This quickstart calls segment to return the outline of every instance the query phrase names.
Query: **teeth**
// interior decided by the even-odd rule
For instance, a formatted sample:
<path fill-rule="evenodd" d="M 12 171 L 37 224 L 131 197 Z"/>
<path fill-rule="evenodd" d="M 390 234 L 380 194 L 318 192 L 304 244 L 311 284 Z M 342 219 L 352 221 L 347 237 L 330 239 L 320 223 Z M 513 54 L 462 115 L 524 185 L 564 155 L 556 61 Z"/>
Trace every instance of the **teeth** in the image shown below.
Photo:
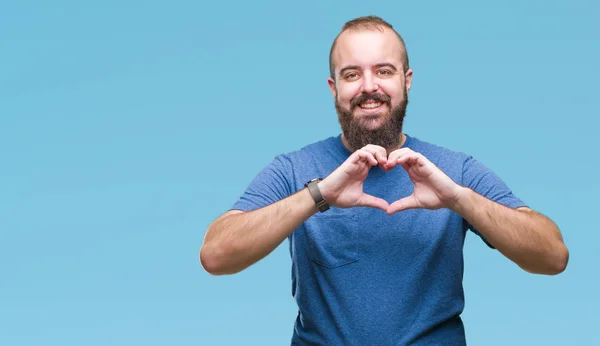
<path fill-rule="evenodd" d="M 379 107 L 382 103 L 380 102 L 376 103 L 368 102 L 369 103 L 364 103 L 359 106 L 362 108 L 370 109 Z"/>

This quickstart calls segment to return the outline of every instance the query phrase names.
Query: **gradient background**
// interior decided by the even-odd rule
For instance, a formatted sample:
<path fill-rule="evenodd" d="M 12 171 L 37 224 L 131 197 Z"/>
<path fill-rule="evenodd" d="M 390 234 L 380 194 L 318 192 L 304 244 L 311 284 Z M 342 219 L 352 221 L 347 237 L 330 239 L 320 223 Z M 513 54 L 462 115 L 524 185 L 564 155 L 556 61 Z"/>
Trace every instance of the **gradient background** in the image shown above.
<path fill-rule="evenodd" d="M 287 242 L 258 264 L 235 276 L 213 277 L 202 270 L 197 257 L 207 225 L 236 201 L 255 174 L 278 153 L 294 150 L 306 144 L 340 132 L 327 83 L 329 46 L 346 19 L 374 13 L 391 22 L 406 40 L 414 75 L 405 130 L 409 135 L 474 155 L 500 175 L 518 196 L 559 224 L 571 253 L 568 270 L 557 277 L 528 275 L 470 233 L 465 248 L 466 307 L 463 315 L 470 345 L 598 345 L 600 299 L 598 203 L 598 106 L 600 7 L 598 1 L 505 1 L 488 4 L 478 1 L 297 2 L 285 4 L 281 1 L 228 2 L 168 1 L 53 1 L 13 1 L 0 4 L 0 345 L 289 345 L 297 309 L 291 296 L 290 265 Z"/>

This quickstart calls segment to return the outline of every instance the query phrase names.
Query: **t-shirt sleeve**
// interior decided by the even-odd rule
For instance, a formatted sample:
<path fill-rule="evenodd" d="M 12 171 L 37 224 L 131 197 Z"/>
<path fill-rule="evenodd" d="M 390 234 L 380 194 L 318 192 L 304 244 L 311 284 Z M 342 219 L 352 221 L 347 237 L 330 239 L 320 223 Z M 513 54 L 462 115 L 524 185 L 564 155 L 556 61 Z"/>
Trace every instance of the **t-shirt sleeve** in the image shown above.
<path fill-rule="evenodd" d="M 248 211 L 258 209 L 267 206 L 287 197 L 292 194 L 292 189 L 293 173 L 291 163 L 288 158 L 282 155 L 278 155 L 265 167 L 257 174 L 243 193 L 229 210 L 237 210 Z"/>
<path fill-rule="evenodd" d="M 468 157 L 463 166 L 463 186 L 467 187 L 479 194 L 493 201 L 510 208 L 515 208 L 527 206 L 522 200 L 515 196 L 509 187 L 493 172 L 483 164 L 472 157 Z M 465 227 L 479 236 L 490 248 L 494 248 L 473 226 L 465 220 Z"/>

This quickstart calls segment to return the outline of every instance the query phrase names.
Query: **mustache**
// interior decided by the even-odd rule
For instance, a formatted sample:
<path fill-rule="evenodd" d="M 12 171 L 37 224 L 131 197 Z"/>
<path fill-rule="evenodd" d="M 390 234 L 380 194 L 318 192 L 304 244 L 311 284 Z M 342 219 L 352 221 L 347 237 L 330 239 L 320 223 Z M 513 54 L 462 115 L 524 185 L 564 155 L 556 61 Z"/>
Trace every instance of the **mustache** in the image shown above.
<path fill-rule="evenodd" d="M 360 104 L 370 100 L 378 102 L 382 102 L 388 104 L 391 102 L 391 98 L 388 96 L 384 94 L 362 94 L 351 100 L 350 104 L 351 108 L 354 108 Z"/>

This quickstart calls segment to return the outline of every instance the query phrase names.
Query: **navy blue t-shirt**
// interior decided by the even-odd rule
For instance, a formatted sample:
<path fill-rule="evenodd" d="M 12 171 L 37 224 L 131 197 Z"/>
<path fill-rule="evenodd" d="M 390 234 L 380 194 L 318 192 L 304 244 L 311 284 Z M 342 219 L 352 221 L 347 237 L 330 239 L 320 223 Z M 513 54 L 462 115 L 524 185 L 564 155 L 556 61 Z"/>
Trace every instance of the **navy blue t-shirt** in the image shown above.
<path fill-rule="evenodd" d="M 466 345 L 465 332 L 460 316 L 464 306 L 463 285 L 463 245 L 468 228 L 479 235 L 461 216 L 447 209 L 432 210 L 414 209 L 388 215 L 383 210 L 366 207 L 356 207 L 344 209 L 333 207 L 325 213 L 317 213 L 309 218 L 288 237 L 292 265 L 292 294 L 299 308 L 291 341 L 293 345 Z M 347 159 L 351 153 L 342 143 L 340 134 L 309 145 L 297 151 L 279 155 L 257 175 L 245 192 L 231 209 L 248 211 L 263 207 L 285 198 L 304 188 L 305 183 L 314 178 L 327 176 Z M 492 200 L 512 208 L 525 206 L 495 174 L 470 156 L 437 146 L 407 135 L 404 146 L 421 153 L 457 183 L 467 187 Z M 399 165 L 388 173 L 376 166 L 372 168 L 364 184 L 364 192 L 383 198 L 389 203 L 411 194 L 414 187 L 405 170 Z"/>

